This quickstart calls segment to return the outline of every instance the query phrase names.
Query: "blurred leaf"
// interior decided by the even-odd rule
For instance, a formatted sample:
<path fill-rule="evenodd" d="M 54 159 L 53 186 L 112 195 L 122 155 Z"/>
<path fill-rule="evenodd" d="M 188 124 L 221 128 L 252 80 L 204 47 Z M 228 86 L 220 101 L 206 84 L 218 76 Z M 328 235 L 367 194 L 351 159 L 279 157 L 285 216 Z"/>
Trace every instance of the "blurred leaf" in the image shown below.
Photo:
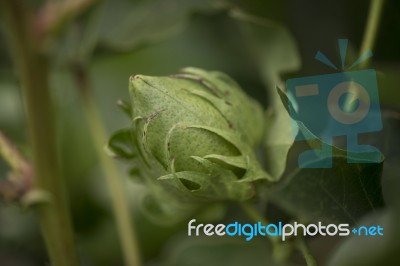
<path fill-rule="evenodd" d="M 260 68 L 260 73 L 263 78 L 268 90 L 270 91 L 272 95 L 275 95 L 275 87 L 281 83 L 281 75 L 286 72 L 297 71 L 300 67 L 300 59 L 295 41 L 288 29 L 282 25 L 264 18 L 254 16 L 237 9 L 233 9 L 230 14 L 230 15 L 238 24 L 245 38 L 254 52 L 254 57 Z M 278 97 L 275 97 L 270 100 L 278 100 Z M 276 101 L 275 104 L 280 102 Z"/>
<path fill-rule="evenodd" d="M 289 149 L 292 145 L 294 140 L 290 124 L 290 118 L 280 103 L 279 98 L 274 87 L 281 84 L 281 76 L 284 72 L 295 71 L 300 67 L 300 59 L 294 39 L 286 28 L 279 24 L 269 20 L 247 14 L 242 11 L 236 9 L 231 12 L 231 16 L 238 24 L 246 41 L 248 41 L 250 48 L 259 67 L 261 76 L 268 91 L 269 101 L 271 105 L 266 114 L 267 127 L 264 140 L 264 145 L 266 157 L 267 171 L 276 179 L 282 175 L 286 166 L 286 160 Z"/>
<path fill-rule="evenodd" d="M 272 260 L 270 248 L 267 241 L 251 240 L 253 241 L 248 242 L 242 239 L 226 237 L 216 238 L 198 238 L 187 238 L 177 243 L 171 243 L 166 257 L 163 262 L 155 265 L 170 266 L 185 266 L 189 265 L 194 266 L 215 265 L 222 266 L 238 266 L 249 265 L 254 266 L 275 265 Z"/>
<path fill-rule="evenodd" d="M 55 55 L 56 60 L 59 64 L 80 63 L 88 63 L 98 43 L 101 29 L 101 19 L 106 15 L 104 2 L 95 6 L 84 16 L 71 22 L 68 28 L 64 31 L 64 35 L 60 39 L 60 44 Z"/>
<path fill-rule="evenodd" d="M 159 0 L 152 0 L 150 1 L 130 1 L 130 5 L 125 1 L 108 1 L 106 4 L 107 14 L 104 18 L 102 26 L 101 42 L 108 47 L 119 50 L 126 50 L 135 48 L 146 43 L 156 41 L 181 31 L 187 25 L 190 14 L 196 11 L 208 11 L 219 10 L 227 5 L 224 1 L 200 0 L 194 0 L 190 1 L 180 0 L 167 1 Z"/>
<path fill-rule="evenodd" d="M 400 249 L 400 231 L 398 227 L 398 221 L 400 220 L 399 213 L 396 213 L 391 210 L 386 211 L 371 215 L 360 221 L 359 225 L 368 226 L 375 226 L 380 225 L 383 229 L 383 236 L 351 236 L 340 246 L 331 259 L 328 264 L 330 266 L 368 266 L 391 265 L 400 265 L 400 257 L 398 253 Z"/>
<path fill-rule="evenodd" d="M 143 45 L 161 40 L 183 30 L 187 25 L 191 14 L 198 11 L 203 12 L 211 12 L 220 10 L 228 6 L 227 2 L 223 1 L 201 0 L 189 1 L 179 0 L 165 1 L 161 0 L 137 1 L 122 0 L 112 1 L 108 0 L 103 2 L 95 7 L 87 14 L 72 22 L 65 33 L 57 54 L 57 60 L 61 63 L 87 63 L 96 47 L 100 45 L 113 49 L 122 51 L 131 50 Z"/>
<path fill-rule="evenodd" d="M 136 152 L 133 145 L 133 140 L 131 134 L 130 129 L 123 129 L 115 132 L 112 135 L 108 141 L 106 148 L 110 152 L 112 156 L 125 159 L 130 159 L 134 157 L 136 153 Z"/>

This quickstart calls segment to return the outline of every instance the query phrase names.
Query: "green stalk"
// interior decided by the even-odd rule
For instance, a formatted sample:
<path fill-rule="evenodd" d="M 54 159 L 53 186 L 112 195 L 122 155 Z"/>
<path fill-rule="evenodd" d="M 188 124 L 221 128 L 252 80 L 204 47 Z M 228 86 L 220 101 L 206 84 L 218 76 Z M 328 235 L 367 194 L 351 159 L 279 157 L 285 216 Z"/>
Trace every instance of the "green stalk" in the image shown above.
<path fill-rule="evenodd" d="M 268 236 L 269 239 L 272 245 L 272 252 L 273 250 L 272 256 L 274 260 L 278 263 L 284 263 L 288 258 L 291 252 L 289 244 L 281 241 L 276 237 L 272 237 Z M 298 239 L 296 239 L 296 246 L 298 250 L 302 253 L 305 260 L 307 266 L 316 266 L 316 262 L 305 240 L 302 236 L 298 236 Z M 270 224 L 268 220 L 260 215 L 258 211 L 251 205 L 247 203 L 240 203 L 240 206 L 249 218 L 252 221 L 256 223 L 260 222 L 264 225 Z"/>
<path fill-rule="evenodd" d="M 359 53 L 359 57 L 369 50 L 373 50 L 375 45 L 377 33 L 381 18 L 383 8 L 384 0 L 371 0 L 370 3 L 369 12 L 367 20 L 367 24 L 365 29 L 361 46 Z M 351 96 L 346 97 L 344 105 L 344 110 L 349 111 L 352 109 L 352 105 L 353 101 L 357 98 L 357 91 L 352 87 L 349 88 L 349 93 L 351 93 Z M 370 61 L 368 58 L 359 65 L 360 68 L 363 68 L 367 67 Z"/>
<path fill-rule="evenodd" d="M 90 93 L 91 89 L 90 82 L 85 68 L 81 66 L 77 66 L 73 72 L 80 93 L 80 97 L 86 118 L 89 126 L 93 141 L 94 146 L 100 161 L 101 166 L 105 174 L 107 184 L 110 194 L 114 213 L 122 249 L 126 266 L 141 266 L 139 248 L 136 239 L 136 235 L 134 230 L 134 226 L 131 219 L 129 207 L 126 196 L 126 192 L 124 188 L 123 183 L 120 177 L 121 176 L 112 158 L 106 155 L 103 148 L 107 138 L 106 131 L 98 109 L 96 106 Z"/>
<path fill-rule="evenodd" d="M 376 42 L 376 38 L 381 18 L 383 8 L 384 0 L 371 0 L 369 9 L 369 13 L 367 21 L 367 24 L 364 33 L 363 39 L 359 53 L 360 56 L 366 52 L 368 49 L 373 50 Z M 369 64 L 369 59 L 367 59 L 360 64 L 361 67 L 365 67 Z"/>
<path fill-rule="evenodd" d="M 256 209 L 251 205 L 248 203 L 240 203 L 240 206 L 242 209 L 246 214 L 251 221 L 256 222 L 254 223 L 260 222 L 264 225 L 270 224 L 269 223 L 269 221 L 265 218 L 260 215 L 257 209 Z M 274 246 L 279 245 L 279 239 L 275 237 L 269 237 L 270 240 L 272 245 Z"/>
<path fill-rule="evenodd" d="M 267 235 L 268 238 L 272 246 L 272 256 L 275 262 L 281 263 L 285 262 L 288 258 L 290 251 L 289 246 L 287 245 L 283 242 L 277 237 L 272 237 Z M 239 205 L 244 212 L 248 217 L 249 219 L 255 223 L 261 222 L 264 226 L 270 223 L 269 222 L 266 218 L 265 218 L 259 214 L 258 210 L 248 203 L 239 203 Z"/>
<path fill-rule="evenodd" d="M 23 0 L 2 0 L 0 6 L 9 35 L 8 41 L 13 53 L 13 57 L 17 72 L 21 80 L 22 94 L 26 107 L 26 116 L 30 140 L 32 148 L 34 175 L 33 185 L 34 189 L 48 193 L 51 199 L 50 203 L 38 205 L 36 209 L 51 264 L 55 266 L 80 266 L 75 244 L 70 213 L 67 202 L 66 191 L 61 174 L 59 164 L 59 158 L 56 145 L 56 134 L 54 126 L 53 111 L 49 89 L 48 76 L 48 60 L 43 56 L 38 54 L 30 19 L 30 13 L 25 8 Z"/>
<path fill-rule="evenodd" d="M 311 253 L 310 249 L 306 241 L 303 236 L 298 236 L 298 238 L 296 240 L 296 246 L 298 250 L 302 253 L 305 260 L 307 266 L 316 266 L 317 264 L 315 259 Z"/>

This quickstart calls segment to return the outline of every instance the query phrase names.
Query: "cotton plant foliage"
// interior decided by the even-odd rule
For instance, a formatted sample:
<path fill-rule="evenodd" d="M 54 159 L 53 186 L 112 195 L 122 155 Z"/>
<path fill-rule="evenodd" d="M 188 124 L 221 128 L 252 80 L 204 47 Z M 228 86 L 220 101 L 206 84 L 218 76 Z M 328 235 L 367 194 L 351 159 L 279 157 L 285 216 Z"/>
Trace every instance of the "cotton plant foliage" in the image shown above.
<path fill-rule="evenodd" d="M 237 83 L 224 73 L 189 67 L 184 69 L 178 74 L 160 77 L 136 75 L 130 77 L 129 85 L 132 125 L 129 129 L 116 132 L 109 142 L 109 149 L 119 156 L 136 160 L 137 174 L 149 189 L 149 194 L 162 212 L 174 212 L 178 209 L 194 209 L 193 206 L 200 206 L 205 203 L 227 200 L 243 201 L 255 195 L 255 182 L 260 181 L 273 182 L 273 178 L 263 170 L 254 153 L 254 148 L 262 142 L 265 125 L 262 108 L 260 104 L 246 95 Z M 130 156 L 120 148 L 121 143 L 129 148 L 135 156 Z"/>

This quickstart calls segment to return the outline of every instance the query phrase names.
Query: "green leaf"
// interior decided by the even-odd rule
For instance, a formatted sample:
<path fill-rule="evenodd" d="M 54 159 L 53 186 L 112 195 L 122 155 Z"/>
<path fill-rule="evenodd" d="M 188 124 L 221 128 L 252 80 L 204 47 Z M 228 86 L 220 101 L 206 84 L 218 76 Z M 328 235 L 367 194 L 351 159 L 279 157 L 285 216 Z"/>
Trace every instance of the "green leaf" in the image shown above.
<path fill-rule="evenodd" d="M 347 157 L 358 161 L 362 161 L 369 162 L 368 156 L 365 156 L 365 153 L 361 152 L 357 152 L 347 151 L 325 142 L 318 137 L 305 126 L 303 122 L 298 120 L 295 110 L 293 112 L 294 106 L 285 93 L 281 89 L 277 88 L 278 93 L 285 108 L 287 112 L 291 115 L 292 123 L 292 127 L 297 127 L 299 131 L 303 134 L 310 148 L 317 150 L 324 146 L 329 147 L 329 148 L 334 156 Z M 385 157 L 381 154 L 380 161 L 382 163 Z"/>
<path fill-rule="evenodd" d="M 288 152 L 294 141 L 294 136 L 296 132 L 292 133 L 290 123 L 290 119 L 280 102 L 279 98 L 275 90 L 275 86 L 282 84 L 281 76 L 283 73 L 297 70 L 300 66 L 300 59 L 295 42 L 289 31 L 283 26 L 267 19 L 254 16 L 237 9 L 233 9 L 230 15 L 238 24 L 244 38 L 248 42 L 250 49 L 254 54 L 254 58 L 259 67 L 260 74 L 266 86 L 270 103 L 271 105 L 266 114 L 266 129 L 264 137 L 264 145 L 266 165 L 268 171 L 274 179 L 278 179 L 283 173 L 286 166 L 286 161 Z"/>
<path fill-rule="evenodd" d="M 322 221 L 327 222 L 340 222 L 352 224 L 356 223 L 358 219 L 370 212 L 375 210 L 383 206 L 383 199 L 380 180 L 382 168 L 382 163 L 378 164 L 347 164 L 347 157 L 333 157 L 333 168 L 316 169 L 306 168 L 298 169 L 270 192 L 273 202 L 277 204 L 299 219 L 310 222 Z"/>
<path fill-rule="evenodd" d="M 400 249 L 400 230 L 397 223 L 400 219 L 400 196 L 399 192 L 400 183 L 399 174 L 400 168 L 399 164 L 400 158 L 400 152 L 398 148 L 400 144 L 400 139 L 398 138 L 400 131 L 400 117 L 399 113 L 391 111 L 383 111 L 382 114 L 384 128 L 377 136 L 372 139 L 368 136 L 362 136 L 361 142 L 367 138 L 385 154 L 385 162 L 383 170 L 383 177 L 382 182 L 385 199 L 387 203 L 386 209 L 380 212 L 369 215 L 358 223 L 358 225 L 380 225 L 383 229 L 384 236 L 366 237 L 353 236 L 344 241 L 339 247 L 330 260 L 328 266 L 364 266 L 387 265 L 400 265 L 400 259 L 398 252 Z"/>
<path fill-rule="evenodd" d="M 398 183 L 400 170 L 400 149 L 399 151 L 400 143 L 400 113 L 396 111 L 392 111 L 383 109 L 382 114 L 383 130 L 377 133 L 360 135 L 359 142 L 362 143 L 367 143 L 378 148 L 385 156 L 385 160 L 383 168 L 382 181 L 382 185 L 385 202 L 391 205 L 398 205 L 400 208 L 400 195 L 398 192 L 400 183 Z"/>
<path fill-rule="evenodd" d="M 379 163 L 363 163 L 351 164 L 347 163 L 347 158 L 360 158 L 361 154 L 355 153 L 349 154 L 345 151 L 334 146 L 330 146 L 333 155 L 333 164 L 332 168 L 315 169 L 305 168 L 297 169 L 291 173 L 281 184 L 271 190 L 271 196 L 273 201 L 286 210 L 297 217 L 308 221 L 345 222 L 352 224 L 356 223 L 358 219 L 365 215 L 369 212 L 383 206 L 383 198 L 381 186 L 381 179 L 383 164 L 383 160 Z M 308 144 L 312 149 L 317 149 L 324 145 L 329 146 L 317 137 L 300 121 L 298 121 L 294 115 L 293 119 L 297 124 L 301 132 L 309 139 Z M 278 89 L 280 95 L 285 106 L 289 109 L 293 107 L 285 93 Z M 310 165 L 315 162 L 309 162 Z"/>

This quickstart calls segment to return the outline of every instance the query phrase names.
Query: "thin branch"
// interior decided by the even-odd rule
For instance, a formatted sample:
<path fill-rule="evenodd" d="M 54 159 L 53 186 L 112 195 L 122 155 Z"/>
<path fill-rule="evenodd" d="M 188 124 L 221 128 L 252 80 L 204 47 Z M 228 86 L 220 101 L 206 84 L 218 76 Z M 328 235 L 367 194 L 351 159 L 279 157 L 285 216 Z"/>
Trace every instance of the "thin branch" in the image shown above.
<path fill-rule="evenodd" d="M 11 171 L 8 176 L 10 178 L 0 181 L 0 195 L 7 201 L 16 201 L 20 200 L 25 193 L 30 190 L 32 185 L 33 171 L 32 166 L 28 162 L 22 155 L 13 143 L 0 131 L 0 156 L 10 165 Z"/>
<path fill-rule="evenodd" d="M 39 11 L 35 20 L 35 30 L 36 34 L 40 37 L 49 37 L 55 35 L 61 31 L 68 21 L 82 13 L 92 6 L 92 5 L 99 0 L 70 0 L 66 1 L 48 1 Z"/>
<path fill-rule="evenodd" d="M 384 0 L 371 0 L 370 3 L 369 12 L 362 42 L 359 54 L 360 58 L 366 51 L 371 50 L 372 51 L 375 45 L 376 39 L 384 4 Z M 348 90 L 350 94 L 345 100 L 344 105 L 344 110 L 350 112 L 352 108 L 353 101 L 357 98 L 357 92 L 353 86 L 350 86 Z M 364 68 L 369 65 L 369 57 L 367 59 L 360 63 L 359 67 Z"/>
<path fill-rule="evenodd" d="M 382 14 L 383 7 L 384 3 L 384 0 L 371 0 L 370 4 L 368 17 L 367 22 L 365 29 L 361 46 L 359 53 L 359 56 L 363 55 L 367 50 L 373 50 L 376 42 L 377 34 Z M 370 61 L 367 59 L 360 64 L 361 67 L 366 67 Z"/>
<path fill-rule="evenodd" d="M 120 177 L 121 176 L 112 158 L 107 156 L 103 148 L 107 138 L 106 130 L 99 111 L 93 100 L 93 96 L 91 94 L 91 87 L 88 75 L 86 69 L 80 65 L 76 65 L 72 68 L 72 72 L 79 90 L 80 97 L 86 118 L 89 125 L 91 135 L 92 135 L 93 144 L 95 148 L 105 175 L 107 186 L 109 190 L 118 231 L 125 262 L 126 266 L 137 266 L 141 265 L 140 258 L 139 247 L 137 242 L 135 228 L 131 218 L 129 207 L 124 186 Z"/>

